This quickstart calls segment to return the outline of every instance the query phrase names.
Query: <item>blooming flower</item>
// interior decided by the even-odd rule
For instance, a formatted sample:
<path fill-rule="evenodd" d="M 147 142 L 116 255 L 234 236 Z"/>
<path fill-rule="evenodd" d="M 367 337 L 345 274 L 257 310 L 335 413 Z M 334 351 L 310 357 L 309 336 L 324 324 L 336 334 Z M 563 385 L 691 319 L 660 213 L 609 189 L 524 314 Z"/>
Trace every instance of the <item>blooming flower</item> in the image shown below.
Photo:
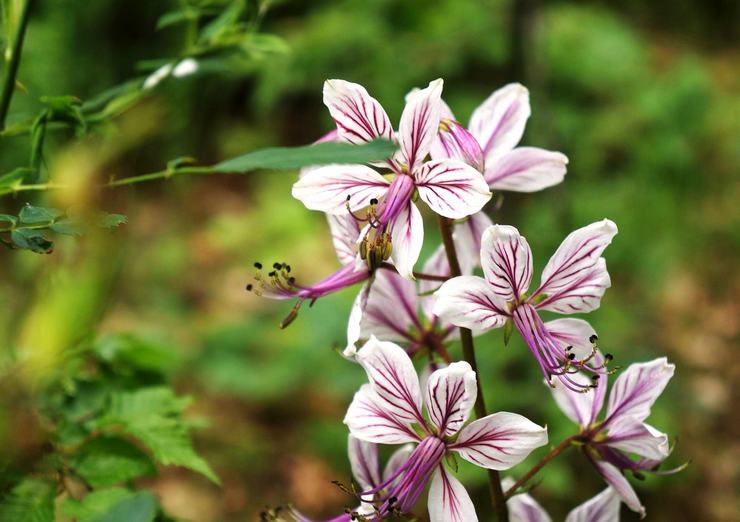
<path fill-rule="evenodd" d="M 620 497 L 613 488 L 609 487 L 597 495 L 570 511 L 565 518 L 565 522 L 618 522 L 620 509 Z M 521 493 L 513 496 L 507 502 L 510 522 L 551 522 L 550 516 L 532 496 L 526 493 Z M 510 488 L 515 481 L 508 477 L 501 482 L 504 489 Z"/>
<path fill-rule="evenodd" d="M 439 79 L 411 95 L 402 114 L 397 135 L 381 105 L 360 85 L 340 80 L 326 80 L 324 87 L 324 101 L 337 125 L 337 136 L 341 140 L 352 143 L 364 143 L 380 137 L 398 141 L 401 150 L 393 157 L 375 166 L 389 172 L 389 177 L 366 165 L 331 165 L 309 169 L 293 186 L 293 196 L 302 201 L 307 208 L 334 214 L 349 213 L 367 224 L 360 247 L 361 257 L 367 261 L 371 271 L 390 256 L 402 276 L 413 279 L 413 267 L 418 258 L 423 240 L 423 221 L 413 199 L 415 192 L 435 212 L 448 218 L 458 219 L 478 212 L 492 196 L 481 173 L 458 159 L 426 160 L 439 127 L 443 81 Z M 361 216 L 356 213 L 366 208 L 366 215 Z"/>
<path fill-rule="evenodd" d="M 463 486 L 443 465 L 446 456 L 453 454 L 484 468 L 499 470 L 507 469 L 521 462 L 531 451 L 547 443 L 547 431 L 520 415 L 506 412 L 494 413 L 464 426 L 477 397 L 476 376 L 467 362 L 456 362 L 431 374 L 426 382 L 423 398 L 421 386 L 412 362 L 402 348 L 390 342 L 382 342 L 372 337 L 357 353 L 357 360 L 366 371 L 369 381 L 356 393 L 344 419 L 354 437 L 368 442 L 388 444 L 403 444 L 411 442 L 417 444 L 404 465 L 375 488 L 362 492 L 363 497 L 388 488 L 384 500 L 376 505 L 376 511 L 381 517 L 393 512 L 408 513 L 416 503 L 430 480 L 428 506 L 431 522 L 476 522 L 477 518 L 473 504 Z M 423 413 L 423 403 L 426 407 L 427 417 Z"/>
<path fill-rule="evenodd" d="M 539 318 L 538 310 L 548 310 L 560 313 L 589 312 L 599 307 L 601 297 L 610 284 L 606 263 L 601 254 L 617 232 L 616 224 L 606 219 L 574 231 L 565 239 L 544 268 L 540 285 L 530 296 L 527 292 L 532 278 L 532 255 L 526 239 L 512 226 L 494 225 L 485 230 L 481 243 L 481 264 L 485 278 L 474 276 L 459 276 L 445 282 L 436 293 L 437 299 L 433 310 L 434 314 L 458 326 L 480 331 L 501 327 L 511 320 L 521 334 L 539 364 L 546 379 L 557 376 L 564 385 L 574 390 L 586 391 L 590 388 L 570 376 L 579 368 L 591 371 L 597 376 L 605 371 L 603 366 L 590 366 L 596 350 L 591 345 L 596 335 L 588 323 L 579 319 L 559 319 L 545 323 Z"/>
<path fill-rule="evenodd" d="M 485 180 L 493 190 L 507 190 L 521 192 L 534 192 L 561 183 L 566 173 L 567 157 L 561 153 L 534 147 L 516 147 L 523 135 L 527 120 L 531 114 L 528 89 L 517 83 L 512 83 L 494 92 L 473 112 L 467 130 L 458 123 L 449 107 L 443 104 L 440 131 L 431 149 L 431 158 L 458 158 L 484 173 Z"/>
<path fill-rule="evenodd" d="M 670 453 L 667 436 L 645 422 L 651 411 L 651 407 L 674 374 L 675 365 L 668 363 L 664 356 L 650 362 L 632 364 L 618 376 L 611 388 L 604 419 L 597 422 L 598 416 L 603 407 L 606 383 L 591 394 L 580 394 L 557 384 L 551 389 L 556 402 L 565 415 L 580 426 L 580 434 L 577 440 L 583 444 L 584 454 L 602 476 L 618 493 L 628 507 L 644 516 L 645 510 L 632 487 L 621 472 L 628 469 L 640 477 L 640 472 L 656 472 L 658 466 Z M 585 382 L 589 379 L 580 373 L 572 376 L 576 381 Z M 629 454 L 639 455 L 639 460 L 630 459 Z M 673 473 L 683 468 L 677 469 L 661 473 Z"/>

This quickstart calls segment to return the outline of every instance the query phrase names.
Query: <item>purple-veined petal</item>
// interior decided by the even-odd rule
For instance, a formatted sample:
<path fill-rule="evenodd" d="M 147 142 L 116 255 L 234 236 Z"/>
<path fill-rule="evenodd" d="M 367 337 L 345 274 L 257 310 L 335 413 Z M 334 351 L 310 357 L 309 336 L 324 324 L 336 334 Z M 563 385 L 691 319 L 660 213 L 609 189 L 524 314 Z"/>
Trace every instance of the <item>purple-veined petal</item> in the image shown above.
<path fill-rule="evenodd" d="M 516 228 L 508 225 L 493 225 L 484 232 L 481 241 L 481 263 L 485 277 L 493 290 L 499 297 L 505 301 L 513 300 L 518 302 L 526 292 L 532 279 L 532 256 L 530 248 L 525 238 L 521 236 Z"/>
<path fill-rule="evenodd" d="M 388 444 L 400 444 L 418 441 L 418 437 L 411 428 L 409 424 L 389 411 L 386 404 L 373 390 L 370 384 L 364 384 L 354 396 L 343 421 L 348 427 L 352 435 L 359 439 L 369 442 Z"/>
<path fill-rule="evenodd" d="M 482 278 L 475 276 L 460 276 L 446 281 L 434 294 L 436 298 L 433 309 L 433 314 L 456 326 L 468 328 L 479 332 L 503 326 L 508 317 L 507 304 L 499 296 L 495 294 L 492 287 Z"/>
<path fill-rule="evenodd" d="M 497 158 L 490 164 L 486 165 L 485 178 L 490 187 L 495 190 L 506 190 L 518 192 L 535 192 L 552 186 L 562 182 L 567 170 L 568 159 L 564 154 L 533 147 L 518 147 Z"/>
<path fill-rule="evenodd" d="M 455 225 L 453 231 L 453 237 L 461 269 L 462 275 L 470 275 L 476 267 L 480 265 L 481 240 L 484 232 L 493 224 L 490 218 L 483 212 L 478 212 L 468 217 L 466 221 Z"/>
<path fill-rule="evenodd" d="M 669 456 L 670 450 L 667 435 L 647 424 L 629 417 L 620 417 L 616 422 L 610 423 L 608 434 L 604 442 L 611 447 L 630 453 L 634 453 L 642 457 L 661 461 Z"/>
<path fill-rule="evenodd" d="M 363 333 L 361 323 L 364 316 L 368 301 L 371 284 L 366 283 L 361 289 L 353 303 L 348 321 L 347 332 L 347 346 L 343 352 L 343 356 L 354 361 L 357 354 L 357 349 L 356 345 Z"/>
<path fill-rule="evenodd" d="M 414 173 L 424 160 L 429 152 L 432 142 L 437 134 L 440 120 L 441 104 L 441 95 L 443 87 L 443 79 L 438 79 L 431 82 L 427 88 L 416 91 L 408 95 L 407 100 L 399 125 L 398 136 L 402 161 L 407 165 L 409 172 Z"/>
<path fill-rule="evenodd" d="M 391 257 L 399 274 L 408 279 L 413 279 L 413 268 L 420 254 L 423 242 L 423 221 L 420 213 L 415 204 L 409 201 L 390 224 L 390 232 L 392 243 L 392 252 Z"/>
<path fill-rule="evenodd" d="M 621 499 L 631 510 L 640 514 L 641 518 L 645 517 L 646 511 L 644 507 L 641 503 L 635 491 L 619 469 L 611 464 L 601 461 L 593 460 L 594 465 L 605 480 L 617 493 Z"/>
<path fill-rule="evenodd" d="M 440 99 L 440 115 L 441 119 L 445 119 L 456 120 L 456 119 L 448 104 L 442 99 Z M 410 101 L 412 96 L 422 90 L 418 88 L 414 88 L 407 93 L 404 100 L 407 105 Z"/>
<path fill-rule="evenodd" d="M 490 199 L 492 195 L 480 172 L 459 160 L 445 159 L 443 160 L 433 160 L 426 163 L 415 173 L 415 180 L 419 195 L 429 206 L 436 213 L 451 219 L 459 219 L 477 213 Z"/>
<path fill-rule="evenodd" d="M 381 483 L 380 466 L 379 462 L 378 449 L 376 444 L 360 440 L 350 434 L 348 437 L 348 456 L 352 472 L 355 479 L 362 490 L 368 490 L 373 488 Z"/>
<path fill-rule="evenodd" d="M 662 392 L 674 373 L 675 365 L 668 363 L 665 356 L 646 363 L 632 364 L 617 377 L 611 389 L 607 409 L 607 424 L 615 423 L 621 418 L 631 417 L 638 421 L 643 421 L 649 416 L 652 405 Z"/>
<path fill-rule="evenodd" d="M 415 283 L 390 270 L 378 270 L 370 290 L 369 296 L 364 315 L 361 321 L 361 337 L 368 338 L 372 335 L 388 341 L 409 341 L 409 332 L 413 329 L 420 329 L 421 325 L 418 315 L 418 307 Z"/>
<path fill-rule="evenodd" d="M 492 93 L 472 114 L 468 128 L 479 142 L 484 153 L 487 164 L 492 163 L 500 156 L 514 148 L 522 137 L 527 120 L 531 113 L 528 90 L 520 84 L 512 83 L 501 88 Z"/>
<path fill-rule="evenodd" d="M 546 444 L 548 439 L 546 428 L 540 426 L 520 415 L 507 412 L 498 412 L 474 421 L 462 429 L 457 440 L 447 448 L 456 452 L 464 459 L 485 468 L 499 470 L 509 469 L 523 460 L 535 449 Z"/>
<path fill-rule="evenodd" d="M 546 322 L 545 325 L 550 334 L 560 343 L 563 348 L 572 347 L 577 359 L 581 359 L 589 355 L 592 350 L 591 337 L 597 333 L 586 320 L 571 318 L 563 318 Z"/>
<path fill-rule="evenodd" d="M 387 462 L 382 475 L 383 479 L 386 480 L 394 475 L 407 461 L 413 451 L 415 446 L 411 444 L 406 444 L 392 453 Z"/>
<path fill-rule="evenodd" d="M 366 372 L 373 390 L 379 398 L 381 404 L 388 412 L 408 425 L 417 422 L 423 425 L 424 421 L 421 414 L 422 396 L 418 377 L 410 358 L 403 349 L 394 343 L 380 341 L 373 336 L 358 352 L 357 361 L 362 365 Z"/>
<path fill-rule="evenodd" d="M 309 209 L 322 211 L 331 214 L 342 214 L 347 213 L 347 202 L 352 210 L 357 210 L 368 205 L 371 199 L 375 198 L 380 199 L 387 193 L 390 183 L 376 171 L 364 165 L 330 165 L 316 168 L 302 177 L 293 185 L 292 192 L 293 197 L 299 200 Z"/>
<path fill-rule="evenodd" d="M 540 286 L 531 298 L 544 294 L 547 296 L 535 306 L 562 313 L 587 312 L 598 308 L 602 294 L 611 285 L 605 262 L 600 256 L 617 232 L 617 227 L 612 221 L 605 219 L 577 230 L 568 235 L 548 262 L 543 271 Z"/>
<path fill-rule="evenodd" d="M 380 137 L 392 140 L 394 135 L 392 125 L 385 111 L 377 100 L 370 96 L 364 87 L 358 84 L 339 80 L 327 80 L 324 84 L 323 93 L 324 101 L 337 125 L 338 136 L 344 141 L 357 144 L 368 142 Z"/>
<path fill-rule="evenodd" d="M 478 520 L 473 503 L 463 485 L 440 465 L 432 480 L 429 492 L 428 503 L 430 522 L 477 522 Z"/>
<path fill-rule="evenodd" d="M 532 496 L 526 493 L 518 493 L 507 500 L 506 503 L 509 513 L 509 522 L 551 522 L 551 517 Z M 502 480 L 502 487 L 505 492 L 514 485 L 515 481 L 508 476 Z"/>
<path fill-rule="evenodd" d="M 440 123 L 440 130 L 432 144 L 430 151 L 430 155 L 432 159 L 441 159 L 448 158 L 460 160 L 480 172 L 484 174 L 485 168 L 483 153 L 479 144 L 475 137 L 457 121 L 447 119 L 443 117 Z"/>
<path fill-rule="evenodd" d="M 600 493 L 574 509 L 566 516 L 565 522 L 619 522 L 619 518 L 621 501 L 619 495 L 612 487 L 608 487 Z"/>
<path fill-rule="evenodd" d="M 356 255 L 357 245 L 357 241 L 360 235 L 360 228 L 357 220 L 348 214 L 340 215 L 327 214 L 327 218 L 331 233 L 333 245 L 339 261 L 343 265 L 354 263 Z"/>
<path fill-rule="evenodd" d="M 419 280 L 419 301 L 423 312 L 426 318 L 430 320 L 434 320 L 433 308 L 436 297 L 431 293 L 439 289 L 442 284 L 442 281 Z M 425 263 L 422 269 L 423 273 L 433 275 L 450 277 L 450 270 L 444 246 L 440 245 Z"/>
<path fill-rule="evenodd" d="M 425 400 L 430 421 L 441 437 L 448 437 L 457 433 L 466 421 L 475 402 L 477 395 L 476 377 L 475 373 L 467 362 L 462 361 L 453 363 L 432 373 L 427 382 Z"/>
<path fill-rule="evenodd" d="M 570 376 L 573 381 L 589 391 L 584 392 L 571 390 L 567 387 L 558 379 L 553 379 L 546 383 L 551 390 L 554 399 L 561 410 L 568 418 L 580 426 L 585 428 L 592 424 L 601 408 L 603 401 L 603 391 L 598 396 L 595 391 L 587 388 L 593 381 L 581 372 Z M 599 382 L 599 387 L 602 391 L 606 385 Z"/>

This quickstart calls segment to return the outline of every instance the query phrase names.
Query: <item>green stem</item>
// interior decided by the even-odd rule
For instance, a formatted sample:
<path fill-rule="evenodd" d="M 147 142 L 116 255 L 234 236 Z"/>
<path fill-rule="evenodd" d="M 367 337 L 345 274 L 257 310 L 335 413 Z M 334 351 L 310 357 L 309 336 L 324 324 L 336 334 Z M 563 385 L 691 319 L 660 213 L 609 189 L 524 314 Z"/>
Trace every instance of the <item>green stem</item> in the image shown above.
<path fill-rule="evenodd" d="M 12 44 L 9 48 L 10 56 L 5 77 L 0 95 L 0 131 L 4 130 L 6 117 L 15 88 L 16 78 L 24 39 L 29 17 L 32 0 L 24 0 L 22 5 L 17 28 Z"/>
<path fill-rule="evenodd" d="M 565 439 L 557 446 L 552 449 L 536 464 L 507 490 L 504 497 L 507 499 L 514 495 L 516 491 L 528 482 L 535 474 L 552 460 L 569 448 L 578 436 L 574 435 Z"/>
<path fill-rule="evenodd" d="M 478 419 L 487 416 L 487 411 L 476 360 L 472 332 L 466 328 L 459 328 L 464 360 L 470 364 L 472 370 L 476 372 L 477 380 L 477 397 L 475 405 L 475 412 Z M 488 473 L 490 494 L 497 522 L 509 522 L 508 510 L 498 471 L 489 469 Z M 450 273 L 453 278 L 462 275 L 452 233 L 452 221 L 441 216 L 439 220 L 440 230 L 450 269 Z"/>
<path fill-rule="evenodd" d="M 210 167 L 181 167 L 176 169 L 168 169 L 156 172 L 109 181 L 103 186 L 113 188 L 132 184 L 160 179 L 166 179 L 181 174 L 199 174 L 204 175 L 213 174 L 215 171 Z"/>

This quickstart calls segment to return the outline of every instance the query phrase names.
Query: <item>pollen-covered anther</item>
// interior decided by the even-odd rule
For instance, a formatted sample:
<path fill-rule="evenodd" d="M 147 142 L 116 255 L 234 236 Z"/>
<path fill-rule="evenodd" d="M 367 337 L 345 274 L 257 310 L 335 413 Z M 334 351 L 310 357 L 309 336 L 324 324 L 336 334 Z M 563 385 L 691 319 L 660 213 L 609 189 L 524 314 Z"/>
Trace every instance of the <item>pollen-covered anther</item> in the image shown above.
<path fill-rule="evenodd" d="M 379 234 L 368 233 L 361 241 L 359 247 L 360 258 L 367 262 L 368 267 L 370 271 L 374 271 L 381 266 L 383 262 L 389 259 L 392 253 L 392 242 L 390 234 L 384 232 Z"/>

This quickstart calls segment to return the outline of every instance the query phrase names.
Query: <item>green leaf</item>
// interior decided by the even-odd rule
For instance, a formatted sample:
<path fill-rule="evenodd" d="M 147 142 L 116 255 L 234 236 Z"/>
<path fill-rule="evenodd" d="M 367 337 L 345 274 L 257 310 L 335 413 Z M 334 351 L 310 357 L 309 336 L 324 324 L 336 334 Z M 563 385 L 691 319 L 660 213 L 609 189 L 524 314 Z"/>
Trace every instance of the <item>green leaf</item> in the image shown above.
<path fill-rule="evenodd" d="M 125 432 L 137 438 L 150 450 L 157 461 L 165 465 L 179 465 L 200 473 L 218 484 L 219 480 L 208 464 L 194 450 L 188 428 L 181 416 L 183 411 L 191 402 L 190 397 L 177 397 L 171 389 L 164 387 L 151 387 L 129 392 L 120 392 L 112 394 L 110 405 L 98 423 L 99 427 L 118 426 Z"/>
<path fill-rule="evenodd" d="M 78 522 L 151 522 L 155 518 L 157 511 L 157 501 L 153 494 L 147 491 L 135 492 L 121 488 L 113 488 L 105 490 L 95 491 L 87 495 L 80 501 L 69 498 L 62 503 L 61 510 L 65 515 L 72 517 Z"/>
<path fill-rule="evenodd" d="M 104 337 L 95 344 L 94 349 L 101 359 L 111 364 L 119 364 L 144 370 L 166 374 L 179 363 L 179 357 L 176 351 L 163 344 L 143 339 L 133 335 L 121 334 Z"/>
<path fill-rule="evenodd" d="M 263 149 L 221 162 L 214 166 L 213 170 L 217 172 L 233 172 L 242 173 L 258 169 L 289 170 L 315 165 L 336 164 L 357 164 L 383 160 L 389 158 L 397 148 L 395 144 L 387 140 L 379 139 L 363 145 L 358 145 L 336 142 L 326 142 L 300 147 L 283 147 Z"/>
<path fill-rule="evenodd" d="M 21 210 L 19 214 L 20 222 L 26 224 L 32 224 L 47 223 L 52 221 L 63 214 L 61 211 L 51 208 L 39 207 L 31 206 L 30 204 L 26 204 Z"/>
<path fill-rule="evenodd" d="M 17 217 L 15 216 L 10 215 L 6 214 L 0 214 L 0 222 L 10 223 L 13 226 L 17 224 Z"/>
<path fill-rule="evenodd" d="M 53 243 L 45 238 L 41 232 L 37 230 L 20 228 L 22 229 L 15 229 L 11 231 L 11 239 L 14 245 L 19 248 L 30 250 L 34 252 L 48 254 L 53 251 Z"/>
<path fill-rule="evenodd" d="M 508 346 L 509 343 L 512 335 L 514 326 L 512 321 L 511 320 L 507 320 L 504 327 L 504 346 Z"/>
<path fill-rule="evenodd" d="M 97 437 L 86 444 L 81 448 L 75 460 L 74 467 L 77 473 L 93 487 L 108 486 L 128 481 L 141 476 L 152 476 L 156 474 L 156 468 L 149 457 L 141 450 L 126 440 L 115 437 Z"/>
<path fill-rule="evenodd" d="M 185 8 L 181 10 L 166 13 L 158 19 L 155 27 L 157 30 L 165 28 L 169 26 L 197 19 L 199 16 L 198 10 Z"/>
<path fill-rule="evenodd" d="M 110 229 L 115 228 L 123 224 L 129 223 L 127 216 L 120 214 L 116 214 L 102 213 L 99 217 L 97 222 L 98 226 Z"/>
<path fill-rule="evenodd" d="M 28 176 L 33 173 L 33 169 L 26 167 L 19 167 L 1 176 L 0 177 L 0 187 L 10 187 L 18 185 Z"/>
<path fill-rule="evenodd" d="M 54 232 L 65 235 L 80 236 L 85 232 L 85 227 L 80 221 L 68 218 L 52 223 L 49 228 Z"/>
<path fill-rule="evenodd" d="M 0 519 L 4 522 L 54 522 L 54 514 L 55 486 L 52 482 L 33 478 L 27 478 L 17 485 L 0 503 Z"/>

